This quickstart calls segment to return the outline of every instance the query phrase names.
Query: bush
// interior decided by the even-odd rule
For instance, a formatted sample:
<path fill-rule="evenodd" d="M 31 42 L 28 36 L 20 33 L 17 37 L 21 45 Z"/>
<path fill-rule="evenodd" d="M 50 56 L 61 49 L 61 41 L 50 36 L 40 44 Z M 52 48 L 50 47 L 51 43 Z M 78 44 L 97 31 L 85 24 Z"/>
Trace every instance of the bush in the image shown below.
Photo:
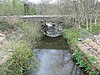
<path fill-rule="evenodd" d="M 100 34 L 100 23 L 96 24 L 98 25 L 92 27 L 92 29 L 91 33 L 94 34 Z"/>
<path fill-rule="evenodd" d="M 0 30 L 3 31 L 7 31 L 7 32 L 12 30 L 16 30 L 18 27 L 18 26 L 22 21 L 17 17 L 8 17 L 10 16 L 3 18 L 0 22 Z"/>
<path fill-rule="evenodd" d="M 78 39 L 81 35 L 81 34 L 78 29 L 74 28 L 69 28 L 71 29 L 65 29 L 64 32 L 64 36 L 67 40 L 69 46 L 73 51 L 74 52 L 73 57 L 79 67 L 85 70 L 88 74 L 89 75 L 98 75 L 95 67 L 93 67 L 95 66 L 91 64 L 94 62 L 96 62 L 96 59 L 94 57 L 90 56 L 90 57 L 87 55 L 82 52 L 84 51 L 82 51 L 77 47 L 77 43 L 79 43 Z"/>
<path fill-rule="evenodd" d="M 34 67 L 34 72 L 37 68 L 37 64 L 35 56 L 35 53 L 31 50 L 36 47 L 37 43 L 40 39 L 41 38 L 41 34 L 40 29 L 41 31 L 41 25 L 40 27 L 39 23 L 35 22 L 36 23 L 28 22 L 21 22 L 23 23 L 19 23 L 18 26 L 22 31 L 23 35 L 22 39 L 18 40 L 20 41 L 15 41 L 11 44 L 11 48 L 13 52 L 12 53 L 13 55 L 11 57 L 5 64 L 1 65 L 0 66 L 0 75 L 26 75 L 27 71 Z"/>
<path fill-rule="evenodd" d="M 8 30 L 5 23 L 1 22 L 0 23 L 0 31 L 3 32 Z"/>
<path fill-rule="evenodd" d="M 68 40 L 68 44 L 72 43 L 78 43 L 78 38 L 80 37 L 79 30 L 80 29 L 74 28 L 70 28 L 66 29 L 62 32 L 64 32 L 64 37 Z M 70 42 L 71 43 L 69 43 L 69 42 Z"/>
<path fill-rule="evenodd" d="M 21 41 L 17 43 L 13 43 L 12 50 L 13 48 L 13 54 L 11 58 L 10 58 L 8 62 L 7 60 L 7 63 L 1 66 L 1 70 L 2 70 L 0 75 L 25 75 L 30 68 L 31 70 L 31 66 L 32 67 L 36 68 L 36 64 L 35 55 L 34 55 L 30 46 L 26 44 L 26 42 Z"/>
<path fill-rule="evenodd" d="M 98 73 L 95 68 L 93 64 L 92 66 L 92 63 L 97 61 L 96 60 L 94 57 L 90 56 L 89 56 L 85 54 L 79 49 L 77 47 L 78 51 L 77 49 L 73 55 L 73 58 L 78 62 L 76 63 L 80 66 L 78 67 L 85 69 L 86 72 L 90 75 L 99 75 L 96 73 Z"/>
<path fill-rule="evenodd" d="M 42 36 L 41 31 L 41 27 L 38 22 L 33 23 L 31 22 L 24 22 L 21 26 L 21 28 L 23 32 L 24 35 L 23 38 L 28 44 L 31 44 L 29 45 L 33 47 L 36 46 L 37 42 L 41 39 Z"/>
<path fill-rule="evenodd" d="M 14 30 L 18 28 L 21 30 L 22 34 L 22 39 L 18 40 L 20 41 L 15 41 L 11 44 L 11 48 L 13 52 L 12 53 L 13 55 L 11 57 L 5 64 L 1 65 L 0 66 L 0 75 L 26 75 L 27 71 L 34 67 L 34 70 L 38 69 L 37 68 L 37 64 L 35 56 L 35 53 L 31 50 L 37 46 L 37 42 L 40 40 L 42 35 L 41 34 L 41 27 L 38 22 L 33 23 L 31 22 L 18 21 L 20 20 L 17 18 L 13 20 L 14 19 L 10 19 L 10 20 L 9 22 L 9 18 L 4 22 L 7 23 L 7 26 L 4 27 L 8 30 L 11 29 L 9 30 Z"/>

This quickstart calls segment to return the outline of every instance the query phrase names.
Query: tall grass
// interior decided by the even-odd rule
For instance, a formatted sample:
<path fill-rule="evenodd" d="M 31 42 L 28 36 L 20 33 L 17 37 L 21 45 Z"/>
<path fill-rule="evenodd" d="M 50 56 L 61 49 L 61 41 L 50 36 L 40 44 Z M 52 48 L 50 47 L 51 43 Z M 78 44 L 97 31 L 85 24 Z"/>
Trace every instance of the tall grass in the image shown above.
<path fill-rule="evenodd" d="M 32 49 L 36 47 L 38 42 L 41 38 L 42 34 L 41 36 L 41 27 L 38 22 L 33 22 L 35 23 L 29 22 L 20 22 L 22 23 L 17 23 L 16 26 L 15 23 L 11 23 L 11 25 L 9 22 L 9 25 L 13 26 L 14 24 L 15 26 L 14 27 L 20 28 L 22 31 L 22 35 L 23 33 L 22 39 L 21 39 L 18 41 L 12 41 L 13 43 L 11 44 L 12 54 L 11 58 L 4 64 L 2 65 L 0 65 L 0 75 L 26 75 L 26 74 L 28 71 L 29 70 L 34 67 L 34 71 L 35 70 L 37 69 L 37 65 L 38 63 L 36 61 L 35 54 Z"/>
<path fill-rule="evenodd" d="M 20 41 L 18 42 L 14 42 L 12 46 L 13 51 L 12 55 L 13 54 L 11 57 L 5 64 L 1 65 L 1 71 L 0 75 L 25 75 L 30 68 L 31 70 L 31 67 L 35 67 L 36 69 L 36 62 L 35 55 L 32 51 L 31 47 L 25 42 L 24 41 Z"/>
<path fill-rule="evenodd" d="M 24 36 L 23 37 L 23 41 L 24 39 L 27 43 L 33 47 L 35 47 L 40 39 L 41 39 L 42 34 L 41 31 L 41 27 L 39 23 L 37 22 L 31 23 L 33 22 L 24 22 L 21 26 L 21 28 L 23 32 Z"/>

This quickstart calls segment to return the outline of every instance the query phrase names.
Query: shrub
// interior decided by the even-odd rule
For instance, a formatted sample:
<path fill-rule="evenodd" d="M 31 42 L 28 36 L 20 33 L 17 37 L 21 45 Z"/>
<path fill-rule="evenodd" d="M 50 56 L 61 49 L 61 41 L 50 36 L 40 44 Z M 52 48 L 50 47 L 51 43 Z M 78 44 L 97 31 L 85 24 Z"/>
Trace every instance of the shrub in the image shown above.
<path fill-rule="evenodd" d="M 2 70 L 0 75 L 25 75 L 30 68 L 31 70 L 31 66 L 32 67 L 36 68 L 36 64 L 35 55 L 32 51 L 31 47 L 30 46 L 26 44 L 26 42 L 21 41 L 17 43 L 15 43 L 17 42 L 13 43 L 12 50 L 13 48 L 13 54 L 11 58 L 7 61 L 7 63 L 1 66 L 1 70 Z"/>
<path fill-rule="evenodd" d="M 68 44 L 72 43 L 77 43 L 78 41 L 79 35 L 80 37 L 79 30 L 80 29 L 74 28 L 69 28 L 67 29 L 66 29 L 62 32 L 64 32 L 64 37 L 68 40 Z M 71 43 L 69 43 L 69 42 L 70 42 Z"/>
<path fill-rule="evenodd" d="M 84 68 L 87 73 L 89 73 L 89 75 L 98 75 L 96 70 L 95 69 L 94 65 L 90 64 L 97 61 L 96 60 L 94 57 L 85 55 L 81 50 L 77 50 L 73 55 L 73 58 L 78 62 L 76 63 L 80 66 L 78 67 Z M 77 49 L 78 49 L 78 48 L 77 47 Z"/>
<path fill-rule="evenodd" d="M 94 34 L 100 34 L 100 23 L 98 23 L 97 26 L 93 26 L 92 29 L 91 33 Z"/>
<path fill-rule="evenodd" d="M 21 28 L 23 32 L 24 36 L 23 37 L 24 40 L 33 47 L 36 46 L 37 42 L 41 39 L 42 35 L 41 34 L 41 27 L 38 22 L 33 23 L 31 22 L 24 22 L 21 26 Z"/>
<path fill-rule="evenodd" d="M 37 65 L 38 65 L 36 61 L 35 54 L 32 50 L 32 49 L 36 47 L 37 42 L 39 41 L 41 36 L 40 32 L 41 28 L 39 24 L 40 23 L 34 22 L 36 23 L 28 22 L 21 22 L 23 23 L 19 23 L 18 27 L 22 30 L 23 36 L 23 38 L 18 41 L 15 41 L 12 43 L 10 48 L 11 48 L 13 52 L 12 53 L 13 55 L 11 57 L 5 64 L 1 65 L 0 66 L 0 75 L 26 75 L 27 71 L 34 67 L 34 71 L 36 71 L 37 67 Z"/>
<path fill-rule="evenodd" d="M 0 24 L 0 30 L 3 31 L 8 31 L 15 30 L 19 27 L 17 26 L 23 21 L 21 20 L 17 17 L 11 17 L 7 16 L 7 17 L 1 19 Z"/>

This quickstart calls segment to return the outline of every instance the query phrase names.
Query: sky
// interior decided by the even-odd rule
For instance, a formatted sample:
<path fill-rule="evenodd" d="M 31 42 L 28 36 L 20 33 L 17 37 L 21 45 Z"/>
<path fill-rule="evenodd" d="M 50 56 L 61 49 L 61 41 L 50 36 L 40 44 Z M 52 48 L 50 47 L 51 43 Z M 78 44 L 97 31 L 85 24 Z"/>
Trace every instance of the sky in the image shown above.
<path fill-rule="evenodd" d="M 42 1 L 40 0 L 27 0 L 30 2 L 36 3 L 40 3 Z M 57 1 L 58 0 L 50 0 L 50 3 L 53 3 Z M 49 1 L 47 0 L 46 0 L 44 1 Z M 24 0 L 22 0 L 22 1 L 23 1 Z"/>
<path fill-rule="evenodd" d="M 37 3 L 41 1 L 42 0 L 29 0 L 29 2 L 33 2 Z M 56 2 L 56 0 L 51 0 L 52 2 Z"/>
<path fill-rule="evenodd" d="M 38 3 L 42 0 L 27 0 L 30 2 Z M 51 0 L 52 3 L 56 2 L 56 0 Z M 98 0 L 99 1 L 100 3 L 100 0 Z"/>

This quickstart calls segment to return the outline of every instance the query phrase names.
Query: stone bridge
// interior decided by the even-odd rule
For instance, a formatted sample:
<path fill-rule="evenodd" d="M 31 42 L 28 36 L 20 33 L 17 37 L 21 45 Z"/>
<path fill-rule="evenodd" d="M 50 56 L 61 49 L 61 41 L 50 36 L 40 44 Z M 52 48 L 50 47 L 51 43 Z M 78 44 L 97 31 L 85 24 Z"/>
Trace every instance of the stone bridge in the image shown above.
<path fill-rule="evenodd" d="M 8 19 L 12 18 L 10 19 L 16 18 L 23 19 L 21 20 L 32 22 L 40 22 L 40 24 L 43 28 L 44 32 L 44 34 L 48 35 L 46 36 L 54 37 L 58 36 L 62 34 L 62 29 L 64 24 L 67 24 L 63 22 L 65 21 L 64 20 L 67 18 L 68 19 L 73 18 L 74 20 L 74 16 L 70 15 L 26 15 L 22 16 L 0 16 L 0 19 L 2 19 L 7 17 Z"/>
<path fill-rule="evenodd" d="M 59 19 L 62 20 L 65 18 L 73 18 L 75 16 L 69 15 L 25 15 L 23 16 L 0 16 L 0 19 L 8 17 L 12 18 L 16 18 L 16 17 L 20 18 L 24 20 L 35 21 L 55 21 Z"/>

